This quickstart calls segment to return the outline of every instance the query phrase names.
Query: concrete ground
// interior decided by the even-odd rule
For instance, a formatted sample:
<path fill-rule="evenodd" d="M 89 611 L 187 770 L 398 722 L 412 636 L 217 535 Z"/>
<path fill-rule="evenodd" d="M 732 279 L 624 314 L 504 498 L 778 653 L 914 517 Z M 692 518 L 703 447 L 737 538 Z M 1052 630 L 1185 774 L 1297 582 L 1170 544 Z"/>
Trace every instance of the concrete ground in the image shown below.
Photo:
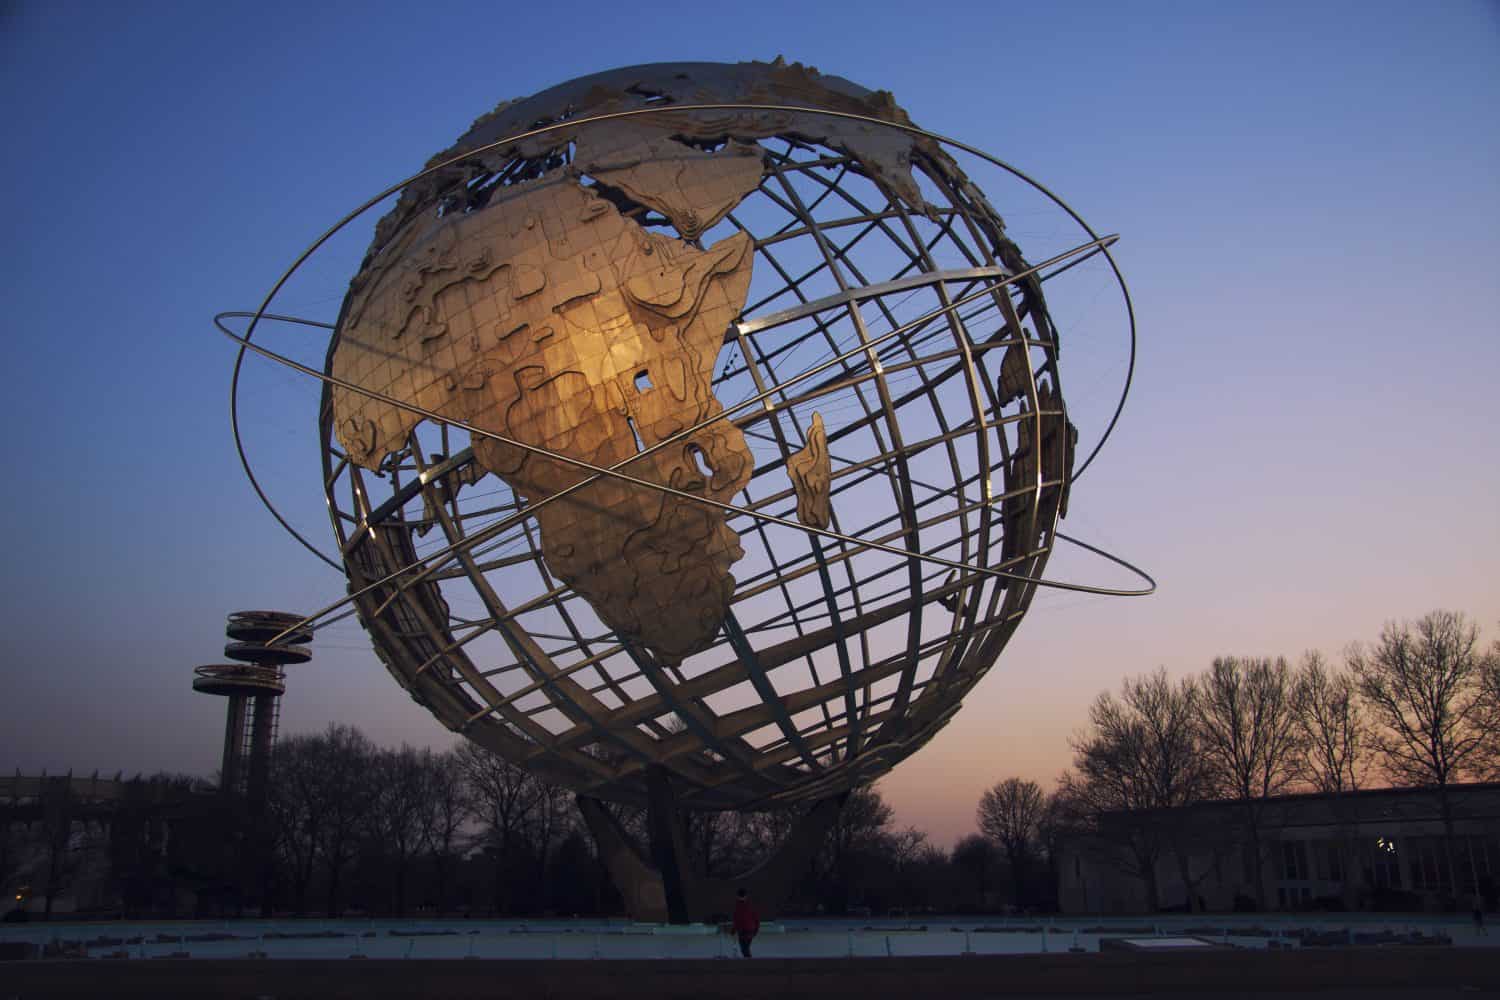
<path fill-rule="evenodd" d="M 567 961 L 507 960 L 148 960 L 22 961 L 0 964 L 0 1000 L 29 1000 L 40 997 L 217 997 L 252 1000 L 378 1000 L 413 997 L 573 1000 L 587 998 L 651 998 L 657 1000 L 772 997 L 776 1000 L 819 1000 L 936 997 L 946 1000 L 1102 995 L 1312 998 L 1328 996 L 1380 1000 L 1500 996 L 1500 951 L 1435 948 L 1311 949 L 1281 952 L 1230 951 L 1201 954 L 1130 954 L 827 959 Z"/>

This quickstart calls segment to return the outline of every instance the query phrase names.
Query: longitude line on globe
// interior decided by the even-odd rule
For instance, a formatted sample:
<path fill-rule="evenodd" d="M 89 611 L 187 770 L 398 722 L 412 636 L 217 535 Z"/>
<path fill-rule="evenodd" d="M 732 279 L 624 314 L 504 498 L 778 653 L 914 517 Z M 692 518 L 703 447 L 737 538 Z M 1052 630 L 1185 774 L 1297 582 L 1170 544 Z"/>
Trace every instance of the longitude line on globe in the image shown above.
<path fill-rule="evenodd" d="M 1039 191 L 1071 217 L 1097 243 L 1101 238 L 1074 209 L 1048 188 L 1019 169 L 972 145 L 915 126 L 850 112 L 792 106 L 745 103 L 706 103 L 684 104 L 666 103 L 552 122 L 446 158 L 379 192 L 345 215 L 304 250 L 267 292 L 246 330 L 232 371 L 230 401 L 232 430 L 241 467 L 263 505 L 294 539 L 319 559 L 342 573 L 343 569 L 294 529 L 273 505 L 252 471 L 239 430 L 238 384 L 244 358 L 258 322 L 286 282 L 328 240 L 365 211 L 414 182 L 485 153 L 557 131 L 602 122 L 670 112 L 742 110 L 819 115 L 877 125 L 921 137 L 965 151 L 1008 172 Z M 1124 276 L 1105 244 L 1097 247 L 1103 253 L 1120 288 L 1128 319 L 1129 353 L 1123 389 L 1110 420 L 1096 445 L 1081 465 L 1069 475 L 1069 486 L 1089 467 L 1111 435 L 1123 411 L 1133 377 L 1136 352 L 1136 326 L 1133 305 Z"/>
<path fill-rule="evenodd" d="M 1148 574 L 1124 560 L 1091 547 L 1084 547 L 1146 579 L 1148 587 L 1129 590 L 1047 580 L 947 559 L 807 525 L 769 513 L 741 507 L 629 475 L 619 470 L 633 462 L 723 419 L 737 411 L 762 402 L 789 385 L 814 376 L 854 356 L 865 354 L 869 348 L 980 298 L 993 296 L 997 286 L 988 286 L 877 337 L 740 402 L 606 469 L 565 454 L 535 446 L 459 421 L 453 421 L 423 407 L 376 392 L 316 370 L 247 340 L 226 329 L 221 320 L 237 314 L 223 313 L 214 319 L 220 330 L 244 349 L 324 382 L 449 425 L 458 426 L 474 434 L 589 471 L 593 475 L 527 506 L 526 510 L 444 548 L 310 615 L 284 634 L 306 626 L 415 567 L 475 545 L 511 526 L 518 519 L 533 516 L 538 508 L 608 476 L 638 486 L 815 535 L 954 569 L 1035 585 L 1109 596 L 1144 596 L 1154 592 L 1155 582 Z M 1002 284 L 1013 284 L 1051 265 L 1092 248 L 1103 248 L 1119 238 L 1109 235 L 1060 254 L 1007 278 Z M 440 565 L 436 563 L 408 583 L 415 583 Z M 1047 345 L 1019 338 L 1034 347 Z"/>

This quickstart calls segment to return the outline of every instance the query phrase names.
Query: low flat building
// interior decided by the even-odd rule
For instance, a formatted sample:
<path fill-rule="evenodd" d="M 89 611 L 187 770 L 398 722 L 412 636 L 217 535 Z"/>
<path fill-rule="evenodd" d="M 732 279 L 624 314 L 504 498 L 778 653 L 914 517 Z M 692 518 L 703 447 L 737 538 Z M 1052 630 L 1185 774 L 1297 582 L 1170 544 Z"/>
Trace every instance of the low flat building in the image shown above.
<path fill-rule="evenodd" d="M 1440 797 L 1432 788 L 1397 788 L 1278 796 L 1253 802 L 1207 801 L 1171 810 L 1113 812 L 1100 816 L 1096 829 L 1065 839 L 1057 867 L 1059 907 L 1066 913 L 1140 913 L 1156 911 L 1343 910 L 1468 911 L 1477 891 L 1493 910 L 1500 877 L 1500 782 L 1448 786 L 1452 839 L 1447 841 Z"/>
<path fill-rule="evenodd" d="M 168 915 L 194 912 L 203 870 L 213 871 L 217 859 L 211 855 L 225 843 L 226 816 L 215 788 L 189 779 L 131 779 L 72 776 L 25 776 L 18 774 L 0 778 L 0 914 L 16 909 L 39 914 L 110 913 L 129 912 Z"/>

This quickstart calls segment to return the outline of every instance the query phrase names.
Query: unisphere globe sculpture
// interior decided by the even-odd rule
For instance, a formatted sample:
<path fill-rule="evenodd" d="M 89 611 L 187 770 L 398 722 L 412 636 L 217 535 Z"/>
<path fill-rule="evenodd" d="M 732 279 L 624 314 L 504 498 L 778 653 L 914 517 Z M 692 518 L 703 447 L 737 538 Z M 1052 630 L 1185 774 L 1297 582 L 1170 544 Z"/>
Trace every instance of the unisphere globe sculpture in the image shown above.
<path fill-rule="evenodd" d="M 940 730 L 996 660 L 1028 608 L 1067 507 L 1076 436 L 1063 401 L 1054 331 L 1038 275 L 1007 236 L 1002 219 L 939 143 L 911 125 L 891 96 L 779 60 L 771 64 L 665 64 L 603 72 L 497 108 L 409 185 L 383 220 L 343 304 L 328 354 L 322 416 L 327 500 L 360 616 L 390 673 L 444 724 L 537 774 L 589 797 L 643 804 L 662 773 L 682 809 L 745 809 L 827 799 L 883 774 Z"/>

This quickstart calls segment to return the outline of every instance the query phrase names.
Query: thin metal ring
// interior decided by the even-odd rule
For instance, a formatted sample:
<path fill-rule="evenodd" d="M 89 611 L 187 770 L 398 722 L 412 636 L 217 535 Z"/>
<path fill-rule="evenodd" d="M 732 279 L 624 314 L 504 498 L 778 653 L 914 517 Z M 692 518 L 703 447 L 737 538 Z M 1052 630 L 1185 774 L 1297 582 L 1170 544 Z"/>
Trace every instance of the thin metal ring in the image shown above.
<path fill-rule="evenodd" d="M 969 302 L 992 295 L 995 289 L 1037 274 L 1047 267 L 1072 259 L 1082 259 L 1104 250 L 1119 238 L 1111 235 L 1063 252 L 1009 276 L 1003 281 L 962 297 L 945 307 L 940 307 L 880 335 L 868 343 L 823 361 L 787 379 L 780 380 L 774 388 L 742 400 L 703 421 L 671 435 L 611 468 L 612 474 L 630 463 L 687 438 L 698 431 L 756 403 L 764 403 L 772 395 L 834 366 L 839 362 L 862 354 L 873 346 L 926 323 Z M 222 320 L 231 317 L 256 319 L 253 313 L 225 312 L 214 317 L 215 325 L 232 340 L 274 362 L 312 376 L 329 385 L 336 385 L 441 424 L 457 426 L 503 443 L 516 444 L 509 439 L 459 421 L 452 421 L 424 408 L 346 383 L 326 373 L 319 373 L 276 353 L 250 344 L 248 331 L 242 339 L 224 326 Z M 595 474 L 528 506 L 525 516 L 533 516 L 538 509 L 596 482 L 601 474 Z M 966 566 L 960 567 L 944 562 L 952 568 L 962 568 L 1044 586 L 1055 585 L 1043 579 Z M 593 468 L 562 454 L 540 449 L 525 448 L 551 458 L 588 468 Z M 328 329 L 337 328 L 328 324 L 282 316 L 277 319 Z M 860 544 L 869 543 L 833 533 L 829 536 Z M 756 332 L 781 324 L 779 320 L 769 326 L 760 327 Z M 660 484 L 652 484 L 659 490 L 672 492 Z M 740 512 L 767 519 L 763 516 L 735 508 Z M 506 525 L 491 526 L 491 530 L 504 530 Z M 916 553 L 918 559 L 928 558 Z"/>
<path fill-rule="evenodd" d="M 242 468 L 261 502 L 284 529 L 312 554 L 342 574 L 345 567 L 331 559 L 294 529 L 273 505 L 254 474 L 245 451 L 238 420 L 238 384 L 245 354 L 258 324 L 278 292 L 309 257 L 348 224 L 387 197 L 428 176 L 491 151 L 557 131 L 601 122 L 668 112 L 738 110 L 821 115 L 888 127 L 967 152 L 1004 170 L 1033 187 L 1062 209 L 1097 243 L 1101 238 L 1084 219 L 1056 194 L 1023 171 L 971 145 L 915 126 L 848 112 L 783 105 L 732 103 L 700 103 L 696 104 L 662 104 L 559 121 L 501 139 L 451 156 L 381 191 L 344 216 L 306 248 L 272 286 L 251 318 L 236 356 L 231 379 L 230 402 L 232 431 Z M 1129 356 L 1125 380 L 1115 410 L 1099 441 L 1081 465 L 1065 478 L 1064 489 L 1069 488 L 1095 459 L 1113 431 L 1123 411 L 1133 379 L 1137 342 L 1136 324 L 1132 301 L 1123 274 L 1107 247 L 1100 247 L 1120 288 L 1127 313 L 1129 329 Z"/>
<path fill-rule="evenodd" d="M 624 473 L 620 469 L 643 456 L 670 443 L 670 438 L 607 469 L 567 455 L 529 444 L 463 422 L 450 419 L 409 402 L 382 394 L 315 370 L 230 332 L 221 321 L 232 316 L 245 317 L 246 313 L 224 313 L 214 318 L 216 326 L 230 339 L 261 356 L 313 378 L 449 426 L 581 468 L 592 473 L 590 477 L 547 497 L 487 531 L 503 530 L 513 520 L 533 516 L 535 507 L 558 499 L 606 476 L 695 502 L 813 534 L 958 570 L 1051 588 L 1108 596 L 1146 596 L 1156 591 L 1156 582 L 1148 573 L 1128 561 L 1056 530 L 1054 536 L 1098 555 L 1138 575 L 1148 583 L 1146 588 L 1131 590 L 1055 581 L 949 560 L 806 525 L 782 517 L 713 500 Z M 318 619 L 366 594 L 462 547 L 456 543 L 432 553 L 306 617 L 270 641 L 273 645 L 285 635 L 310 626 L 316 629 Z M 326 329 L 327 324 L 291 317 L 271 317 Z M 959 308 L 968 298 L 961 298 L 937 313 Z M 740 402 L 735 409 L 747 407 L 759 401 L 754 397 Z M 728 416 L 732 408 L 705 422 L 710 423 Z M 480 544 L 479 536 L 463 540 L 466 545 Z M 1017 280 L 1032 273 L 1030 269 L 1010 279 Z M 974 296 L 992 294 L 988 288 Z M 884 336 L 893 336 L 900 332 L 900 327 Z M 1054 261 L 1036 265 L 1038 269 Z"/>
<path fill-rule="evenodd" d="M 968 572 L 1054 588 L 1111 596 L 1144 596 L 1155 591 L 1155 580 L 1132 564 L 1073 539 L 1068 539 L 1137 573 L 1150 584 L 1146 589 L 1126 590 L 1055 581 L 945 559 L 808 526 L 765 513 L 715 501 L 623 473 L 619 470 L 640 458 L 763 400 L 773 393 L 867 349 L 872 344 L 901 334 L 911 327 L 920 326 L 975 299 L 993 294 L 994 286 L 988 286 L 886 332 L 869 344 L 864 344 L 778 383 L 777 388 L 743 400 L 705 421 L 669 437 L 605 470 L 567 455 L 521 442 L 461 421 L 454 421 L 423 407 L 355 385 L 331 375 L 317 371 L 233 334 L 221 322 L 231 314 L 219 314 L 214 322 L 225 335 L 270 360 L 333 385 L 442 424 L 461 427 L 474 434 L 588 470 L 594 474 L 529 506 L 526 511 L 488 529 L 503 530 L 512 520 L 533 516 L 538 508 L 566 496 L 606 476 L 740 514 L 849 543 Z M 1001 285 L 1010 285 L 1081 254 L 1104 250 L 1116 239 L 1110 235 L 1071 249 L 1007 277 Z M 305 625 L 389 580 L 456 549 L 456 545 L 432 554 L 416 564 L 344 598 L 300 623 Z M 294 320 L 305 325 L 327 326 L 309 321 Z M 479 537 L 464 540 L 471 545 L 480 543 Z"/>

